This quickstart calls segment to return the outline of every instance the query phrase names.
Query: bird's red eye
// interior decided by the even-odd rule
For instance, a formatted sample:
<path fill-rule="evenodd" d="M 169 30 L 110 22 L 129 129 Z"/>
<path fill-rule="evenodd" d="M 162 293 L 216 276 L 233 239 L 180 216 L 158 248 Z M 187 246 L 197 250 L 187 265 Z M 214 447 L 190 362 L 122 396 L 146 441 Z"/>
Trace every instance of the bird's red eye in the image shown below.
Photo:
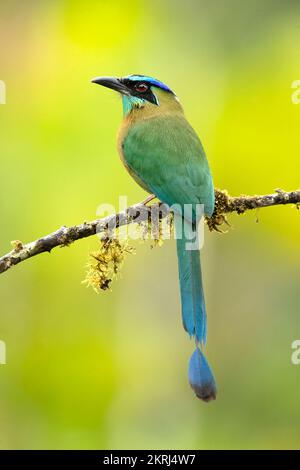
<path fill-rule="evenodd" d="M 142 83 L 140 84 L 135 85 L 135 90 L 141 93 L 143 93 L 147 91 L 148 90 L 148 86 L 146 84 Z"/>

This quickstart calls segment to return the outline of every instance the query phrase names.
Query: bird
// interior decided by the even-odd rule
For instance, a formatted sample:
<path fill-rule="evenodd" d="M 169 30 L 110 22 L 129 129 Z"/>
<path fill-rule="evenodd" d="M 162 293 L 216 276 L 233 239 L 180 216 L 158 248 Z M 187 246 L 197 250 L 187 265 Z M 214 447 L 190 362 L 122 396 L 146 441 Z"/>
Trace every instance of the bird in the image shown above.
<path fill-rule="evenodd" d="M 95 77 L 91 82 L 118 92 L 121 96 L 123 108 L 123 119 L 118 132 L 117 141 L 118 150 L 122 161 L 130 175 L 142 188 L 165 204 L 178 209 L 174 211 L 175 225 L 182 235 L 176 237 L 182 320 L 184 329 L 195 342 L 195 349 L 189 361 L 188 372 L 189 382 L 196 396 L 205 402 L 215 400 L 217 393 L 215 378 L 204 353 L 206 341 L 206 314 L 199 249 L 188 249 L 187 245 L 199 222 L 200 217 L 196 210 L 199 205 L 204 208 L 204 215 L 211 217 L 214 211 L 215 197 L 212 175 L 201 141 L 185 116 L 183 108 L 177 96 L 165 83 L 152 77 L 139 74 L 132 74 L 120 78 L 114 77 Z M 190 209 L 187 216 L 184 209 L 187 205 Z"/>

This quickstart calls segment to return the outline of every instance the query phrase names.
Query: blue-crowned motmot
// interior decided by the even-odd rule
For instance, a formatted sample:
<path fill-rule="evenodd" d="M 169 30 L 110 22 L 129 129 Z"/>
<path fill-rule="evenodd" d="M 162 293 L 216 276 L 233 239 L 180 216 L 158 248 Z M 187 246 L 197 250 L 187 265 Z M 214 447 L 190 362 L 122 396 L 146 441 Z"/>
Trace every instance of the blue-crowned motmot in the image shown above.
<path fill-rule="evenodd" d="M 211 174 L 203 148 L 197 135 L 186 119 L 181 105 L 176 95 L 162 82 L 151 77 L 140 75 L 130 75 L 123 78 L 103 77 L 92 79 L 93 82 L 119 92 L 122 97 L 124 117 L 118 136 L 118 146 L 121 159 L 132 177 L 148 192 L 170 206 L 176 205 L 182 208 L 186 205 L 192 206 L 190 219 L 186 220 L 183 209 L 181 219 L 183 227 L 182 237 L 177 237 L 177 247 L 183 326 L 191 337 L 195 337 L 196 347 L 189 364 L 189 381 L 197 396 L 206 402 L 216 398 L 216 384 L 211 370 L 202 350 L 206 340 L 206 312 L 203 291 L 199 249 L 193 250 L 187 249 L 187 239 L 184 228 L 197 224 L 196 205 L 203 204 L 205 215 L 211 216 L 214 209 L 214 188 Z"/>

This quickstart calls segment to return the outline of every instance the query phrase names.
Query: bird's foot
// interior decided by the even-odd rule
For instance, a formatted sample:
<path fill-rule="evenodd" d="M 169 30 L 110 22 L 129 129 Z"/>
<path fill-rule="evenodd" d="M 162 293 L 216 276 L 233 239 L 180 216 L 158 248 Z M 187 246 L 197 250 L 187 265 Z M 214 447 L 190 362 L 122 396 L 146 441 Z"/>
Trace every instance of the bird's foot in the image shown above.
<path fill-rule="evenodd" d="M 216 190 L 215 191 L 215 206 L 214 211 L 211 217 L 206 217 L 206 222 L 208 227 L 210 231 L 216 231 L 220 233 L 225 233 L 227 232 L 219 228 L 224 224 L 230 227 L 230 225 L 227 219 L 225 213 L 229 212 L 230 204 L 230 197 L 226 191 Z"/>
<path fill-rule="evenodd" d="M 153 194 L 149 195 L 144 201 L 143 200 L 141 204 L 146 205 L 154 199 L 157 197 Z"/>
<path fill-rule="evenodd" d="M 224 214 L 214 214 L 211 218 L 206 217 L 206 222 L 208 227 L 210 231 L 216 231 L 220 233 L 227 233 L 219 227 L 221 226 L 225 223 L 226 225 L 230 227 L 231 226 L 226 217 Z"/>

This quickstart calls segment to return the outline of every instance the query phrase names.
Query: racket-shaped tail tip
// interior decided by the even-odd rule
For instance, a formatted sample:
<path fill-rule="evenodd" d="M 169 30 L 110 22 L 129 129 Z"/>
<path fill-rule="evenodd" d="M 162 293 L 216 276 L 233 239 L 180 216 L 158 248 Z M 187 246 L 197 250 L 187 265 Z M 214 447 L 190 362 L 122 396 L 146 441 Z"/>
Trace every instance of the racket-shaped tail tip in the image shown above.
<path fill-rule="evenodd" d="M 216 399 L 217 391 L 215 380 L 209 365 L 204 355 L 200 349 L 196 347 L 196 349 L 192 355 L 189 364 L 189 382 L 197 397 L 203 401 L 208 402 Z"/>

